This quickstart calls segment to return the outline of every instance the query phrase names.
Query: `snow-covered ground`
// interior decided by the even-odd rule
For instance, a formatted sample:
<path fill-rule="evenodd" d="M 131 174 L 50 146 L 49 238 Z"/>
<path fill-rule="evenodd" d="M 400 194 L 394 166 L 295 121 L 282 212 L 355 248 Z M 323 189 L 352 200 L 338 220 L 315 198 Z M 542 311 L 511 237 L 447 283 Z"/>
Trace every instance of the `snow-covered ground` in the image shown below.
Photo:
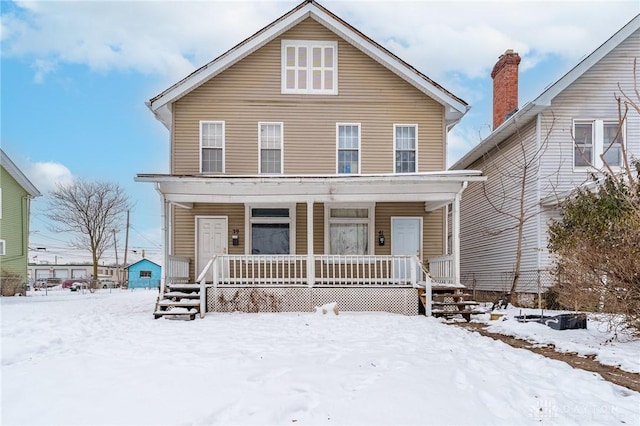
<path fill-rule="evenodd" d="M 377 313 L 312 314 L 308 313 L 266 314 L 208 314 L 204 320 L 181 321 L 151 318 L 156 291 L 103 291 L 90 295 L 64 291 L 0 299 L 2 358 L 1 424 L 6 425 L 36 424 L 77 425 L 305 424 L 394 425 L 427 424 L 517 425 L 536 424 L 638 424 L 640 417 L 640 394 L 604 381 L 601 377 L 479 335 L 429 318 Z M 571 334 L 556 332 L 570 340 Z"/>
<path fill-rule="evenodd" d="M 557 351 L 577 353 L 582 356 L 592 356 L 602 364 L 614 366 L 626 371 L 640 373 L 640 340 L 636 338 L 627 332 L 619 332 L 616 337 L 610 328 L 607 320 L 592 314 L 588 316 L 587 329 L 565 330 L 558 331 L 538 322 L 518 322 L 515 317 L 523 315 L 537 315 L 552 316 L 567 312 L 555 311 L 542 311 L 538 309 L 530 309 L 511 308 L 494 312 L 505 315 L 499 320 L 490 321 L 490 315 L 474 316 L 474 321 L 489 323 L 488 331 L 495 332 L 519 338 L 541 345 L 554 345 Z"/>

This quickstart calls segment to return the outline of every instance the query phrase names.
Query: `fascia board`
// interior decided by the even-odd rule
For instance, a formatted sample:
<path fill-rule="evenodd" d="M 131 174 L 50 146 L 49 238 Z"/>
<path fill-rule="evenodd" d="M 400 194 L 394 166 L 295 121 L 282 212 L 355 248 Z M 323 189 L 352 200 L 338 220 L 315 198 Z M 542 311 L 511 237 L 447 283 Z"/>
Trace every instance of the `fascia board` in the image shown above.
<path fill-rule="evenodd" d="M 0 150 L 0 156 L 2 166 L 30 196 L 34 198 L 42 195 L 39 191 L 24 174 L 2 150 Z"/>
<path fill-rule="evenodd" d="M 329 29 L 385 67 L 411 84 L 419 90 L 443 105 L 447 109 L 446 118 L 449 123 L 459 121 L 469 108 L 466 104 L 456 99 L 426 80 L 400 60 L 370 41 L 313 4 L 309 3 L 280 21 L 277 21 L 260 35 L 226 52 L 220 57 L 204 66 L 162 94 L 148 102 L 147 105 L 164 125 L 169 129 L 171 111 L 167 108 L 170 103 L 222 72 L 237 62 L 260 48 L 303 20 L 310 16 L 322 25 Z"/>

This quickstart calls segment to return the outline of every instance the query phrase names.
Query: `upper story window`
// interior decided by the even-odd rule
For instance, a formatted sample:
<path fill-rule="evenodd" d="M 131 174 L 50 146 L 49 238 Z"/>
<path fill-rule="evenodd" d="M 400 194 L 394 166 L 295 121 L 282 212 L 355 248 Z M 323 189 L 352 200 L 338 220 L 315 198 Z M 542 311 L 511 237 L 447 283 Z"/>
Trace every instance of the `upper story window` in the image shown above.
<path fill-rule="evenodd" d="M 355 174 L 360 173 L 360 124 L 337 124 L 337 173 L 342 174 Z"/>
<path fill-rule="evenodd" d="M 317 40 L 310 41 L 300 40 L 282 40 L 282 48 L 281 59 L 282 63 L 281 76 L 281 89 L 283 94 L 337 94 L 337 42 Z"/>
<path fill-rule="evenodd" d="M 283 161 L 283 123 L 269 123 L 261 122 L 259 125 L 259 174 L 283 174 L 283 169 L 282 165 Z"/>
<path fill-rule="evenodd" d="M 224 155 L 225 129 L 224 122 L 218 121 L 201 121 L 200 126 L 201 167 L 201 173 L 224 173 Z"/>
<path fill-rule="evenodd" d="M 413 173 L 417 171 L 416 162 L 417 154 L 417 125 L 394 125 L 394 140 L 395 162 L 394 169 L 395 173 Z"/>
<path fill-rule="evenodd" d="M 6 241 L 4 240 L 0 240 L 0 255 L 5 255 L 6 253 Z"/>
<path fill-rule="evenodd" d="M 575 120 L 573 132 L 574 144 L 574 168 L 583 168 L 592 167 L 601 168 L 606 164 L 610 167 L 616 168 L 622 165 L 622 155 L 623 133 L 624 127 L 619 125 L 618 120 Z"/>

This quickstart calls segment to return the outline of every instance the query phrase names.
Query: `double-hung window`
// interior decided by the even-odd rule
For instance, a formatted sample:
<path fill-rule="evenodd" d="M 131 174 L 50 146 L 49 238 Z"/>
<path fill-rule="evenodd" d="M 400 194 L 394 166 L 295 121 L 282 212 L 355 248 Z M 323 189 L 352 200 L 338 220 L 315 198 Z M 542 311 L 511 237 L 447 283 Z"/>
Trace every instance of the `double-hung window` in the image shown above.
<path fill-rule="evenodd" d="M 282 165 L 283 161 L 283 123 L 261 123 L 259 125 L 259 174 L 283 174 L 283 169 Z"/>
<path fill-rule="evenodd" d="M 256 255 L 273 254 L 290 254 L 292 251 L 292 241 L 293 237 L 292 223 L 295 223 L 293 216 L 296 208 L 291 207 L 263 207 L 249 206 L 248 210 L 250 237 L 250 243 L 251 253 Z"/>
<path fill-rule="evenodd" d="M 417 171 L 416 159 L 417 157 L 417 125 L 402 125 L 396 124 L 394 127 L 394 131 L 395 173 L 413 173 Z"/>
<path fill-rule="evenodd" d="M 201 121 L 200 126 L 201 167 L 201 173 L 224 173 L 224 146 L 225 138 L 224 133 L 225 131 L 224 122 L 218 121 Z"/>
<path fill-rule="evenodd" d="M 281 44 L 282 50 L 281 90 L 283 94 L 337 94 L 337 42 L 317 40 L 310 41 L 302 40 L 283 40 Z"/>
<path fill-rule="evenodd" d="M 340 174 L 356 174 L 360 173 L 360 124 L 337 124 L 337 172 Z"/>
<path fill-rule="evenodd" d="M 618 120 L 575 120 L 573 129 L 574 149 L 574 168 L 578 169 L 592 167 L 600 168 L 606 165 L 613 168 L 620 167 L 623 161 L 622 156 L 623 133 L 624 127 L 619 125 Z"/>
<path fill-rule="evenodd" d="M 328 253 L 342 255 L 365 255 L 370 254 L 371 242 L 371 235 L 373 216 L 373 205 L 335 206 L 325 205 L 325 214 L 328 239 Z"/>
<path fill-rule="evenodd" d="M 603 161 L 611 167 L 621 167 L 623 162 L 622 155 L 622 129 L 617 122 L 603 122 Z"/>

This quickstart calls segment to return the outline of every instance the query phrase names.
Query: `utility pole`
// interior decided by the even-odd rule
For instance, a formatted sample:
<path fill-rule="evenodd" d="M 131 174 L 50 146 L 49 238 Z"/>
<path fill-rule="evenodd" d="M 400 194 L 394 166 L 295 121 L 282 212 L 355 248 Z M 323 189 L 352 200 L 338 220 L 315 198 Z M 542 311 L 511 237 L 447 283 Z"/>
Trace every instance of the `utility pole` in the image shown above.
<path fill-rule="evenodd" d="M 120 281 L 120 270 L 118 266 L 118 257 L 117 246 L 116 231 L 114 228 L 112 231 L 113 232 L 114 244 L 115 256 L 116 264 L 117 278 L 118 284 Z"/>
<path fill-rule="evenodd" d="M 125 241 L 125 249 L 124 254 L 123 267 L 126 268 L 127 266 L 128 243 L 129 235 L 129 216 L 130 212 L 131 211 L 127 210 L 126 220 Z M 128 273 L 127 275 L 127 282 L 128 280 Z"/>

